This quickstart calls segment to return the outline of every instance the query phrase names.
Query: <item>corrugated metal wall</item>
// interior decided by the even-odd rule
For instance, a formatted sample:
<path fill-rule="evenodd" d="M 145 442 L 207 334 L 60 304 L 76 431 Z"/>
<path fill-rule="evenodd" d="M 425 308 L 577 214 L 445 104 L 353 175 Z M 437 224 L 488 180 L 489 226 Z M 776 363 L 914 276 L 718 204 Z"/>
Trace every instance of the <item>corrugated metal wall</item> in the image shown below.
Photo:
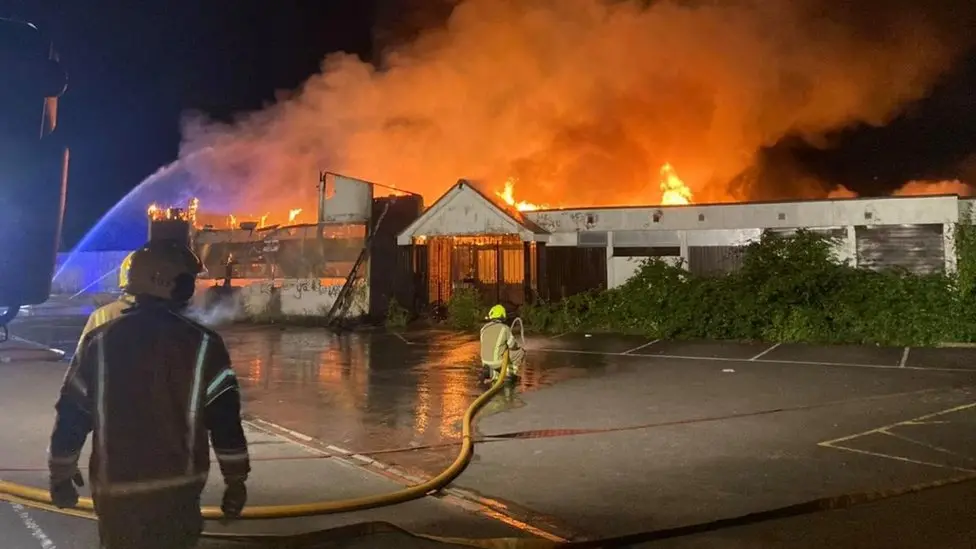
<path fill-rule="evenodd" d="M 859 267 L 877 270 L 895 267 L 901 267 L 916 273 L 931 273 L 943 271 L 945 267 L 945 253 L 943 235 L 943 224 L 925 224 L 923 225 L 865 226 L 855 227 L 858 262 Z"/>
<path fill-rule="evenodd" d="M 688 246 L 688 270 L 695 275 L 714 275 L 732 272 L 740 268 L 742 264 L 742 247 L 736 246 Z"/>
<path fill-rule="evenodd" d="M 540 270 L 540 295 L 548 301 L 554 301 L 593 289 L 605 289 L 607 285 L 607 248 L 603 247 L 542 247 L 544 268 Z"/>
<path fill-rule="evenodd" d="M 394 200 L 389 198 L 379 198 L 374 200 L 373 205 L 372 219 L 378 219 L 388 201 L 390 207 L 371 240 L 368 266 L 370 291 L 370 301 L 369 314 L 377 319 L 386 316 L 391 298 L 395 298 L 400 306 L 410 309 L 415 308 L 422 274 L 415 271 L 413 260 L 413 246 L 397 246 L 396 236 L 421 215 L 423 204 L 421 197 L 400 197 Z"/>

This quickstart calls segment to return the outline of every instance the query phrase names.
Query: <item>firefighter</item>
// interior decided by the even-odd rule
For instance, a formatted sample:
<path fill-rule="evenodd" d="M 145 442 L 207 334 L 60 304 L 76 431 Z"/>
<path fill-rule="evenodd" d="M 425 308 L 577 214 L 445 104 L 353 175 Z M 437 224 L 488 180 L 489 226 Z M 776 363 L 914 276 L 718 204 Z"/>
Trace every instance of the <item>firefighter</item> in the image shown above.
<path fill-rule="evenodd" d="M 503 305 L 498 304 L 490 308 L 487 318 L 488 322 L 481 328 L 480 335 L 481 360 L 484 368 L 485 382 L 490 384 L 497 380 L 501 370 L 504 352 L 509 350 L 509 368 L 506 381 L 512 386 L 517 379 L 524 361 L 525 355 L 524 349 L 521 348 L 510 327 L 506 324 L 507 312 Z"/>
<path fill-rule="evenodd" d="M 53 503 L 63 509 L 77 505 L 78 488 L 82 483 L 77 461 L 90 431 L 93 445 L 90 461 L 90 482 L 103 549 L 182 549 L 194 546 L 203 529 L 200 501 L 210 467 L 211 442 L 226 486 L 221 508 L 228 518 L 238 517 L 248 499 L 245 483 L 251 467 L 240 415 L 239 386 L 221 336 L 181 315 L 191 298 L 201 265 L 198 258 L 185 246 L 169 242 L 151 242 L 132 255 L 125 291 L 134 298 L 131 309 L 86 334 L 67 371 L 56 406 L 57 414 L 49 448 L 50 493 Z"/>
<path fill-rule="evenodd" d="M 88 318 L 86 323 L 81 333 L 76 351 L 80 350 L 81 344 L 86 334 L 98 326 L 107 322 L 121 315 L 123 311 L 131 307 L 134 303 L 133 297 L 124 290 L 128 284 L 129 274 L 132 258 L 135 252 L 132 252 L 125 257 L 120 266 L 118 272 L 119 287 L 122 292 L 121 296 L 116 300 L 94 310 Z"/>

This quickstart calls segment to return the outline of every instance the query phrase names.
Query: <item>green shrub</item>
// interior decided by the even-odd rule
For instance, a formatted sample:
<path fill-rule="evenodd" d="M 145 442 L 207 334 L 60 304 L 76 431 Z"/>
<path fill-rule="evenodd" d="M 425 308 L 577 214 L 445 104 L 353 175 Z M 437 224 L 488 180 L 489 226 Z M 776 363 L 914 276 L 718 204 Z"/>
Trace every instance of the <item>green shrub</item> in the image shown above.
<path fill-rule="evenodd" d="M 389 302 L 386 318 L 386 327 L 397 329 L 406 327 L 410 319 L 410 314 L 408 310 L 398 303 L 395 297 L 392 297 Z"/>
<path fill-rule="evenodd" d="M 452 328 L 460 330 L 470 330 L 479 326 L 482 322 L 486 315 L 486 310 L 477 291 L 472 288 L 456 288 L 447 304 L 448 322 Z"/>
<path fill-rule="evenodd" d="M 949 340 L 976 341 L 976 230 L 971 226 L 961 226 L 956 230 L 957 272 L 951 276 L 943 273 L 920 275 L 896 269 L 877 272 L 842 264 L 833 257 L 832 244 L 827 237 L 804 230 L 788 236 L 767 235 L 741 249 L 741 268 L 726 275 L 696 276 L 683 269 L 652 258 L 643 262 L 635 275 L 619 288 L 576 295 L 554 304 L 539 303 L 523 307 L 521 315 L 528 330 L 556 333 L 575 331 L 636 333 L 663 339 L 718 339 L 793 342 L 901 345 L 927 345 Z"/>

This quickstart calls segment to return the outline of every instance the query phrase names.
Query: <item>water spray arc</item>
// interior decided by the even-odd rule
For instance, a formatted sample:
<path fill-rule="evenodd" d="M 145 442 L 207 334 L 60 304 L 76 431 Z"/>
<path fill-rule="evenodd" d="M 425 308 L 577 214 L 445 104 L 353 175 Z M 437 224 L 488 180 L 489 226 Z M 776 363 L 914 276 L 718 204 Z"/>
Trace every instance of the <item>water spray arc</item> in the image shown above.
<path fill-rule="evenodd" d="M 57 280 L 73 262 L 77 254 L 93 243 L 94 239 L 111 219 L 121 213 L 137 197 L 155 184 L 177 172 L 184 164 L 212 151 L 212 148 L 203 148 L 160 168 L 154 173 L 146 178 L 113 205 L 92 227 L 72 249 L 64 261 L 54 274 L 53 280 Z M 145 205 L 139 205 L 139 212 L 143 211 Z"/>

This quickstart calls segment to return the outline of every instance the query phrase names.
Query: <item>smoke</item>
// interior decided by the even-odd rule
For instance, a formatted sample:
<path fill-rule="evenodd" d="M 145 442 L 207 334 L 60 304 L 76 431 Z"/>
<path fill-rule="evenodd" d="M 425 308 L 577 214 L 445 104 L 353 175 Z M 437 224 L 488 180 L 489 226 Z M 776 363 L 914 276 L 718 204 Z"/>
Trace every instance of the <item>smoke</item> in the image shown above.
<path fill-rule="evenodd" d="M 883 125 L 907 104 L 924 96 L 940 75 L 950 68 L 963 48 L 968 20 L 950 0 L 928 6 L 909 1 L 785 0 L 670 1 L 530 0 L 465 0 L 457 4 L 447 24 L 386 55 L 382 72 L 348 54 L 331 54 L 299 91 L 262 111 L 243 115 L 232 124 L 217 123 L 197 114 L 186 116 L 181 157 L 211 146 L 209 153 L 197 156 L 188 169 L 198 177 L 213 180 L 256 203 L 279 209 L 311 205 L 318 170 L 325 169 L 422 193 L 428 204 L 461 177 L 493 182 L 499 189 L 508 177 L 517 177 L 516 198 L 555 206 L 654 203 L 661 199 L 657 172 L 669 161 L 702 203 L 761 197 L 755 185 L 730 189 L 730 180 L 755 165 L 758 150 L 792 134 L 815 140 L 832 130 L 858 123 Z"/>
<path fill-rule="evenodd" d="M 185 312 L 187 317 L 205 326 L 216 329 L 231 324 L 243 316 L 243 312 L 239 302 L 234 294 L 232 294 L 218 299 L 207 306 L 197 303 L 192 304 Z"/>
<path fill-rule="evenodd" d="M 907 182 L 893 192 L 891 196 L 917 196 L 950 195 L 954 194 L 964 198 L 972 197 L 976 192 L 970 184 L 958 179 L 956 180 L 926 181 L 913 180 Z M 829 198 L 834 199 L 859 197 L 858 194 L 843 186 L 839 186 L 827 194 Z"/>

